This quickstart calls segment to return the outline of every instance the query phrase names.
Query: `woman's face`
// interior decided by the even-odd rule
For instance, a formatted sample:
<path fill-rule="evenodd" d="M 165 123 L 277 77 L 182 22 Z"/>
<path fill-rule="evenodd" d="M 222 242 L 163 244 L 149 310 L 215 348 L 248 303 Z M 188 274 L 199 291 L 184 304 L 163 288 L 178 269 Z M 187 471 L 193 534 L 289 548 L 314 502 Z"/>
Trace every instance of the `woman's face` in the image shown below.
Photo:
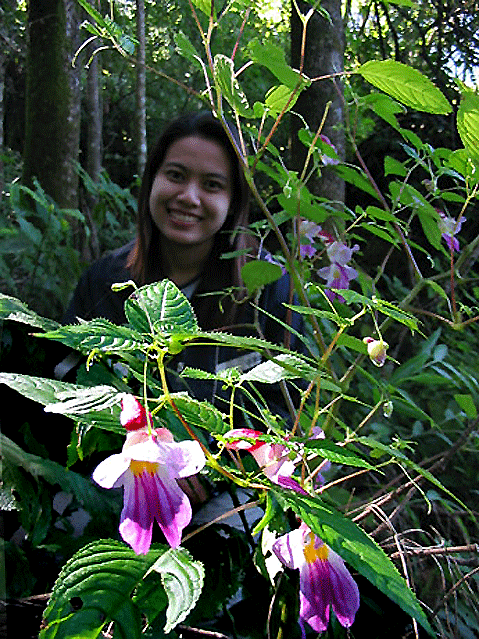
<path fill-rule="evenodd" d="M 230 208 L 232 197 L 232 169 L 230 160 L 225 149 L 215 141 L 193 135 L 176 140 L 169 148 L 152 184 L 149 200 L 151 216 L 163 239 L 174 245 L 199 246 L 210 249 L 213 244 L 215 234 L 223 227 Z"/>

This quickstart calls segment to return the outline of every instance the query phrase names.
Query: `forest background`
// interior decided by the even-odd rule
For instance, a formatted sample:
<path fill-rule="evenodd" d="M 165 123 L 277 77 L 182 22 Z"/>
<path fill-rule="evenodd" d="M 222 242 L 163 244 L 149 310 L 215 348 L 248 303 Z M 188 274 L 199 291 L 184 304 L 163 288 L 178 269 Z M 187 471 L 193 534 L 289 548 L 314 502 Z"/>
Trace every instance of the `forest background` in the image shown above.
<path fill-rule="evenodd" d="M 58 321 L 82 269 L 105 252 L 126 243 L 134 234 L 135 198 L 147 148 L 174 114 L 200 107 L 205 80 L 202 70 L 185 52 L 190 44 L 197 52 L 204 46 L 192 8 L 201 2 L 127 2 L 99 3 L 93 7 L 110 22 L 94 27 L 91 14 L 74 2 L 53 0 L 22 2 L 3 0 L 0 56 L 1 186 L 0 277 L 2 293 L 20 298 L 41 315 Z M 320 130 L 332 143 L 343 168 L 329 164 L 309 177 L 308 190 L 329 203 L 332 220 L 338 210 L 365 209 L 377 200 L 375 190 L 386 191 L 392 175 L 405 173 L 408 160 L 429 165 L 435 149 L 457 150 L 464 146 L 455 123 L 462 95 L 459 80 L 476 90 L 479 49 L 478 2 L 339 2 L 327 0 L 310 15 L 305 43 L 297 9 L 305 16 L 312 4 L 300 2 L 226 2 L 211 43 L 212 52 L 231 55 L 250 104 L 267 102 L 274 116 L 281 112 L 267 96 L 275 75 L 262 64 L 249 66 L 252 59 L 261 60 L 261 51 L 282 56 L 310 77 L 334 78 L 316 83 L 303 92 L 275 131 L 274 145 L 287 166 L 300 173 L 306 158 L 305 145 L 298 143 L 298 122 L 304 122 L 312 132 Z M 477 407 L 479 395 L 477 352 L 477 199 L 466 211 L 460 242 L 469 249 L 461 257 L 461 298 L 451 310 L 451 290 L 431 283 L 421 302 L 421 331 L 428 339 L 413 338 L 407 328 L 395 335 L 393 358 L 402 364 L 395 371 L 394 384 L 405 384 L 416 408 L 397 417 L 369 420 L 368 429 L 381 442 L 389 443 L 395 436 L 414 443 L 416 462 L 442 463 L 441 481 L 468 510 L 428 487 L 425 500 L 411 491 L 392 514 L 403 519 L 403 530 L 420 530 L 423 537 L 414 544 L 415 574 L 423 573 L 415 588 L 435 613 L 443 636 L 474 637 L 478 629 L 478 530 L 474 515 L 478 512 Z M 369 86 L 361 75 L 341 75 L 370 60 L 394 60 L 419 70 L 440 89 L 453 108 L 450 113 L 427 113 L 403 107 Z M 8 596 L 21 597 L 49 591 L 56 575 L 44 569 L 55 515 L 45 501 L 21 520 L 31 528 L 28 540 L 19 546 L 4 535 L 17 571 L 7 574 Z M 384 295 L 393 300 L 401 299 L 415 283 L 414 269 L 406 258 L 391 259 L 383 269 L 389 238 L 376 229 L 366 233 L 358 224 L 350 237 L 362 245 L 355 261 L 361 269 L 380 272 Z M 50 376 L 51 362 L 44 344 L 28 336 L 29 330 L 12 321 L 1 323 L 1 371 Z M 20 408 L 14 425 L 2 418 L 2 431 L 29 453 L 61 460 L 62 452 L 45 448 L 53 420 L 8 391 L 6 402 Z M 413 184 L 424 196 L 457 214 L 463 201 L 424 172 Z M 409 227 L 419 270 L 427 273 L 438 265 L 424 245 L 425 227 L 415 221 Z M 282 206 L 273 174 L 266 169 L 257 179 L 258 190 L 276 214 Z M 424 146 L 406 145 L 396 129 L 412 131 Z M 7 517 L 6 533 L 14 533 L 16 510 Z M 420 550 L 425 539 L 434 541 L 434 549 Z M 253 210 L 254 221 L 261 221 L 261 210 Z M 268 247 L 274 252 L 278 247 L 273 237 Z M 361 177 L 373 178 L 366 187 Z"/>

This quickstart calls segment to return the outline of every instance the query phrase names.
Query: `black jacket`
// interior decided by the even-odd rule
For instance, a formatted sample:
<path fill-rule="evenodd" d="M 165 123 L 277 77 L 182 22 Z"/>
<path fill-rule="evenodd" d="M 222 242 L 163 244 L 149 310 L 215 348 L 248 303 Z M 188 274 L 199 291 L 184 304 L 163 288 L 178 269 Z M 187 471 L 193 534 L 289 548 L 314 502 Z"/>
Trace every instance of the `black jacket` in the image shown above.
<path fill-rule="evenodd" d="M 132 288 L 115 293 L 110 289 L 113 283 L 126 282 L 132 278 L 126 266 L 127 257 L 132 247 L 131 243 L 107 255 L 92 265 L 82 276 L 76 288 L 63 320 L 65 324 L 73 324 L 80 318 L 86 320 L 101 317 L 118 324 L 125 324 L 124 303 Z M 257 354 L 219 345 L 206 346 L 188 346 L 169 362 L 168 384 L 172 392 L 187 390 L 191 396 L 199 400 L 207 400 L 225 412 L 227 405 L 224 400 L 229 396 L 223 389 L 221 382 L 180 377 L 181 372 L 187 367 L 200 369 L 214 373 L 226 368 L 235 366 L 244 371 L 261 362 L 261 357 Z M 286 274 L 274 283 L 264 286 L 257 305 L 271 316 L 285 322 L 300 334 L 304 334 L 302 316 L 287 309 L 283 304 L 290 302 L 290 277 Z M 262 336 L 254 328 L 254 307 L 247 301 L 241 308 L 241 324 L 232 328 L 228 326 L 227 332 L 247 336 L 262 337 L 271 343 L 282 344 L 287 331 L 276 321 L 260 311 L 258 317 Z M 259 389 L 267 398 L 269 407 L 283 416 L 287 415 L 286 404 L 278 386 L 261 384 Z M 195 312 L 200 318 L 203 303 L 211 303 L 210 299 L 201 296 L 201 287 L 193 295 L 190 301 Z M 305 348 L 294 334 L 290 332 L 288 345 L 291 351 L 304 352 Z"/>

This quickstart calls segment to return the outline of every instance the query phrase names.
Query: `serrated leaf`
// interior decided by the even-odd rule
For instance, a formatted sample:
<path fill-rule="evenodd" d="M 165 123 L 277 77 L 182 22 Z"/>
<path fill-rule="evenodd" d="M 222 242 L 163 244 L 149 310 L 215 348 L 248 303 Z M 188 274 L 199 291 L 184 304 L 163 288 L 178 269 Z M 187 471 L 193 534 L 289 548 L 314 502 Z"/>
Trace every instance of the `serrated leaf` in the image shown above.
<path fill-rule="evenodd" d="M 12 373 L 0 373 L 0 381 L 21 394 L 45 406 L 50 404 L 52 405 L 62 401 L 67 397 L 76 397 L 83 392 L 88 393 L 89 388 L 56 380 Z M 86 422 L 90 425 L 124 434 L 124 430 L 119 423 L 120 409 L 118 403 L 113 403 L 110 407 L 99 410 L 94 410 L 78 414 L 72 413 L 63 413 L 76 421 Z M 118 390 L 113 389 L 112 394 L 116 393 L 119 398 Z"/>
<path fill-rule="evenodd" d="M 158 333 L 164 337 L 174 336 L 193 337 L 198 330 L 198 326 L 195 314 L 187 298 L 172 281 L 166 279 L 159 282 L 141 287 L 125 301 L 125 313 L 128 320 L 133 329 L 142 333 Z"/>
<path fill-rule="evenodd" d="M 417 110 L 435 114 L 449 114 L 452 110 L 448 101 L 439 89 L 427 78 L 417 70 L 402 63 L 391 60 L 376 61 L 372 60 L 359 67 L 358 72 L 366 80 L 403 104 Z"/>
<path fill-rule="evenodd" d="M 479 95 L 468 90 L 463 92 L 462 97 L 457 116 L 457 128 L 464 146 L 475 163 L 479 163 Z"/>
<path fill-rule="evenodd" d="M 141 351 L 147 346 L 148 340 L 138 332 L 126 326 L 119 326 L 104 319 L 98 318 L 87 322 L 66 326 L 61 326 L 54 330 L 37 336 L 58 341 L 85 354 L 89 354 L 93 349 L 105 353 Z"/>
<path fill-rule="evenodd" d="M 293 354 L 280 354 L 272 360 L 264 361 L 240 376 L 241 381 L 265 383 L 269 384 L 276 383 L 282 380 L 300 378 L 310 381 L 317 379 L 321 374 L 321 388 L 324 390 L 330 390 L 336 392 L 341 392 L 341 388 L 336 384 L 326 378 L 324 374 L 316 368 L 310 365 L 301 358 Z"/>
<path fill-rule="evenodd" d="M 253 113 L 248 104 L 246 96 L 242 90 L 235 76 L 234 68 L 234 64 L 232 59 L 222 54 L 217 54 L 214 59 L 214 77 L 222 95 L 236 112 L 243 117 L 251 117 Z"/>
<path fill-rule="evenodd" d="M 331 462 L 338 464 L 342 464 L 362 468 L 374 469 L 374 467 L 367 461 L 345 447 L 339 446 L 333 442 L 326 439 L 315 439 L 313 440 L 309 440 L 304 443 L 305 449 L 313 449 L 320 455 Z"/>
<path fill-rule="evenodd" d="M 432 630 L 422 609 L 414 594 L 409 588 L 392 562 L 374 540 L 353 522 L 338 512 L 334 508 L 317 497 L 304 496 L 292 491 L 281 491 L 273 489 L 283 507 L 290 507 L 316 534 L 348 563 L 407 613 L 414 618 L 432 635 Z"/>
<path fill-rule="evenodd" d="M 276 281 L 282 276 L 282 270 L 279 265 L 263 260 L 252 260 L 244 264 L 241 270 L 241 276 L 246 285 L 248 292 L 251 294 L 266 285 Z"/>
<path fill-rule="evenodd" d="M 54 587 L 44 618 L 46 626 L 40 633 L 40 639 L 97 638 L 106 624 L 115 621 L 115 635 L 131 639 L 139 639 L 141 635 L 141 610 L 132 598 L 135 588 L 152 572 L 161 572 L 163 582 L 167 581 L 170 574 L 175 581 L 173 588 L 170 581 L 167 591 L 169 603 L 167 614 L 167 628 L 171 628 L 184 618 L 195 604 L 202 586 L 202 568 L 184 551 L 155 546 L 145 555 L 138 555 L 122 543 L 109 540 L 101 540 L 84 546 L 64 567 Z M 166 555 L 164 563 L 158 571 L 154 566 Z M 184 598 L 174 598 L 180 590 Z"/>
<path fill-rule="evenodd" d="M 161 574 L 163 586 L 168 597 L 169 603 L 165 628 L 166 633 L 170 632 L 176 625 L 185 619 L 188 614 L 194 607 L 201 593 L 204 580 L 204 569 L 202 563 L 193 561 L 190 554 L 185 550 L 180 548 L 175 550 L 171 549 L 158 558 L 150 569 Z"/>
<path fill-rule="evenodd" d="M 48 331 L 55 330 L 59 325 L 59 323 L 53 320 L 42 317 L 30 309 L 27 304 L 14 297 L 5 295 L 0 292 L 0 319 L 5 320 L 10 320 L 15 321 Z"/>
<path fill-rule="evenodd" d="M 391 303 L 375 296 L 369 298 L 352 290 L 346 289 L 340 289 L 340 293 L 348 304 L 356 303 L 380 312 L 409 327 L 412 332 L 418 330 L 418 321 L 414 316 Z"/>
<path fill-rule="evenodd" d="M 205 401 L 199 401 L 190 397 L 185 393 L 172 393 L 171 397 L 182 416 L 185 421 L 190 425 L 206 429 L 208 432 L 223 433 L 229 429 L 229 424 L 227 420 L 227 416 L 221 412 L 211 404 Z M 158 417 L 166 420 L 177 419 L 176 415 L 167 405 L 158 413 Z"/>
<path fill-rule="evenodd" d="M 50 403 L 46 405 L 44 411 L 52 413 L 74 415 L 83 415 L 95 411 L 99 411 L 112 408 L 120 403 L 122 395 L 118 390 L 110 386 L 100 385 L 101 386 L 79 388 L 68 391 L 57 393 L 58 402 Z"/>
<path fill-rule="evenodd" d="M 193 62 L 201 61 L 201 57 L 196 50 L 190 41 L 183 32 L 179 31 L 174 34 L 174 40 L 178 53 L 187 59 Z"/>

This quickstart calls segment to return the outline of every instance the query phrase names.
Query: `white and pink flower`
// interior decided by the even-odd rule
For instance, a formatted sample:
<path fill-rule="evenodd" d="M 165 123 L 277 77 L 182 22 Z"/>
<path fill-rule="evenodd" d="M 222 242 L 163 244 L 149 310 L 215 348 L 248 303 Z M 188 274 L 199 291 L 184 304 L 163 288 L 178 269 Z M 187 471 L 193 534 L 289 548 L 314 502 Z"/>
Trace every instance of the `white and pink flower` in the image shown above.
<path fill-rule="evenodd" d="M 121 453 L 112 455 L 100 463 L 93 473 L 94 482 L 107 489 L 123 486 L 124 492 L 124 504 L 121 516 L 119 531 L 124 541 L 130 545 L 137 554 L 146 554 L 151 546 L 153 522 L 156 519 L 170 546 L 174 548 L 180 546 L 183 529 L 191 522 L 192 511 L 189 499 L 179 486 L 176 480 L 199 473 L 205 463 L 205 456 L 198 442 L 192 441 L 175 442 L 170 431 L 164 428 L 151 430 L 147 426 L 146 412 L 133 396 L 124 396 L 121 423 L 129 430 Z"/>
<path fill-rule="evenodd" d="M 360 603 L 359 589 L 340 556 L 330 548 L 317 536 L 310 529 L 305 523 L 301 523 L 299 528 L 277 539 L 272 548 L 274 553 L 281 562 L 290 569 L 300 569 L 300 619 L 308 623 L 314 631 L 319 632 L 326 630 L 329 622 L 330 608 L 332 608 L 340 624 L 348 629 L 353 623 Z"/>

